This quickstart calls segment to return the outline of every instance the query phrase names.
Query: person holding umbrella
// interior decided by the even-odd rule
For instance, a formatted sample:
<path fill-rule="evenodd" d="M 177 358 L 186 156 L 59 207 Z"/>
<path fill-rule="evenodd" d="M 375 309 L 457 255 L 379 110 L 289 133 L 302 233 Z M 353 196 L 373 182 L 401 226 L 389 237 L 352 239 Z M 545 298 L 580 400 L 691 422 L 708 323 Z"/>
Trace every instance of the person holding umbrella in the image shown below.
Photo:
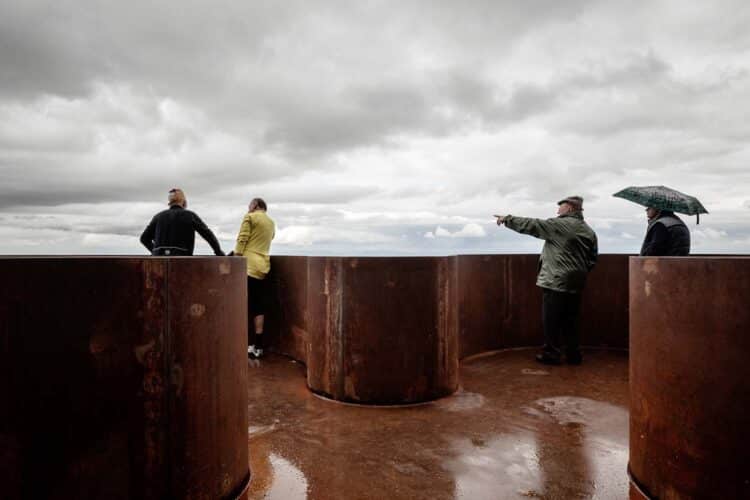
<path fill-rule="evenodd" d="M 646 207 L 648 226 L 640 252 L 640 256 L 687 256 L 690 252 L 690 232 L 684 222 L 671 211 L 658 209 L 653 207 Z"/>
<path fill-rule="evenodd" d="M 583 362 L 579 344 L 578 321 L 581 299 L 587 276 L 595 265 L 598 257 L 598 247 L 597 236 L 583 219 L 583 198 L 579 196 L 570 196 L 558 202 L 558 218 L 540 219 L 520 217 L 509 215 L 495 215 L 497 223 L 522 234 L 526 234 L 545 240 L 540 259 L 536 285 L 543 289 L 543 325 L 545 342 L 541 353 L 536 356 L 536 360 L 545 364 L 560 364 L 562 357 L 561 336 L 565 343 L 565 358 L 567 363 L 576 365 Z"/>
<path fill-rule="evenodd" d="M 640 252 L 640 256 L 687 256 L 690 252 L 690 233 L 688 228 L 685 224 L 674 212 L 698 216 L 702 213 L 708 213 L 701 203 L 694 197 L 664 186 L 631 186 L 613 195 L 645 206 L 648 222 L 648 226 Z"/>

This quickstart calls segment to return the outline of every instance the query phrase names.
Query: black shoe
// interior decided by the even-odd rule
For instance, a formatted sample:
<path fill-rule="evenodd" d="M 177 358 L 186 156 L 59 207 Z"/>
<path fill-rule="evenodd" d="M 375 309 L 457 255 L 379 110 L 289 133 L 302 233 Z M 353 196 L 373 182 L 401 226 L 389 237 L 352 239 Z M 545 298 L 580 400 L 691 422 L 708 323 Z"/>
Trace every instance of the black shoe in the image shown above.
<path fill-rule="evenodd" d="M 559 357 L 555 357 L 546 353 L 540 353 L 542 354 L 537 354 L 535 358 L 537 362 L 544 364 L 551 365 L 558 365 L 562 362 Z"/>

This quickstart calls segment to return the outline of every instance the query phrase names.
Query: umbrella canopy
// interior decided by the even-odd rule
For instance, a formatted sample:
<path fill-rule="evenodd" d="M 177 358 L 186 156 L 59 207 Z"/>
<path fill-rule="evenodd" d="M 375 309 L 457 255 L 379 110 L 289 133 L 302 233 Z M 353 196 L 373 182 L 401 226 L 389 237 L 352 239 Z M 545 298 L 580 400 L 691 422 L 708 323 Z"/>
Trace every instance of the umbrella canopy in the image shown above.
<path fill-rule="evenodd" d="M 615 193 L 613 196 L 625 199 L 647 207 L 698 216 L 699 214 L 708 212 L 698 199 L 694 197 L 664 186 L 632 186 Z"/>

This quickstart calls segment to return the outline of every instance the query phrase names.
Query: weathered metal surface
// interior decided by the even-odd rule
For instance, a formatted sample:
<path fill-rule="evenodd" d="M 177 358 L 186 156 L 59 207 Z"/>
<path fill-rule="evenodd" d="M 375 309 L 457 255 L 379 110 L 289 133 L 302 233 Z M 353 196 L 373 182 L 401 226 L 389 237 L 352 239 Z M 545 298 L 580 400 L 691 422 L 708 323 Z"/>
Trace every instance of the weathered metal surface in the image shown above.
<path fill-rule="evenodd" d="M 750 258 L 713 258 L 631 258 L 630 263 L 630 469 L 633 479 L 649 496 L 672 499 L 709 499 L 750 498 L 750 418 L 747 413 L 750 406 L 750 364 L 747 357 L 750 351 Z"/>
<path fill-rule="evenodd" d="M 535 255 L 475 255 L 477 256 L 458 256 L 458 301 L 460 356 L 464 357 L 487 351 L 511 347 L 537 345 L 541 343 L 542 335 L 541 312 L 541 291 L 535 284 L 539 257 Z"/>
<path fill-rule="evenodd" d="M 379 404 L 410 403 L 433 399 L 452 393 L 457 387 L 458 363 L 456 348 L 456 333 L 450 303 L 452 273 L 445 258 L 310 258 L 308 262 L 309 274 L 308 298 L 310 346 L 307 359 L 309 388 L 338 400 Z"/>
<path fill-rule="evenodd" d="M 459 336 L 462 357 L 496 349 L 540 345 L 543 339 L 541 290 L 535 286 L 538 263 L 538 255 L 478 255 L 474 256 L 458 256 L 458 309 L 460 329 Z M 628 324 L 628 255 L 601 255 L 596 267 L 590 274 L 583 298 L 580 321 L 581 343 L 588 346 L 627 348 Z"/>
<path fill-rule="evenodd" d="M 597 265 L 589 275 L 582 302 L 580 326 L 582 346 L 607 347 L 628 349 L 629 321 L 629 300 L 628 255 L 607 254 L 599 256 Z"/>
<path fill-rule="evenodd" d="M 270 308 L 266 315 L 265 333 L 275 349 L 305 363 L 308 357 L 307 350 L 311 346 L 308 338 L 307 317 L 308 312 L 307 305 L 308 273 L 307 268 L 307 257 L 287 256 L 273 257 L 273 264 L 269 276 L 272 299 L 269 304 Z"/>
<path fill-rule="evenodd" d="M 399 259 L 387 258 L 368 260 L 367 280 L 359 278 L 362 271 L 347 271 L 352 259 L 317 257 L 273 257 L 272 276 L 275 304 L 267 318 L 269 339 L 275 349 L 307 364 L 310 386 L 328 394 L 344 394 L 344 358 L 348 356 L 342 333 L 353 317 L 345 311 L 364 301 L 383 318 L 395 318 L 409 325 L 409 316 L 429 318 L 437 305 L 445 323 L 438 331 L 456 334 L 456 338 L 437 345 L 443 356 L 457 354 L 460 358 L 496 349 L 538 345 L 542 342 L 541 291 L 535 285 L 538 262 L 537 255 L 479 255 Z M 583 298 L 581 324 L 582 344 L 587 346 L 628 348 L 628 271 L 626 255 L 603 255 L 591 275 Z M 404 261 L 414 267 L 419 259 L 432 263 L 435 275 L 420 271 L 409 278 L 412 287 L 416 287 L 415 280 L 422 280 L 422 290 L 433 289 L 442 291 L 439 300 L 436 295 L 422 292 L 402 296 L 397 302 L 377 278 L 391 276 L 413 274 L 411 268 L 400 267 Z M 401 331 L 397 327 L 363 326 L 358 322 L 349 342 L 366 342 L 358 337 L 376 332 L 383 343 L 397 346 L 400 339 L 385 340 L 387 336 Z M 395 350 L 377 355 L 383 358 L 399 352 Z M 452 366 L 452 362 L 441 362 L 439 366 Z M 457 351 L 446 347 L 457 345 Z"/>
<path fill-rule="evenodd" d="M 248 479 L 248 451 L 246 446 L 248 418 L 247 405 L 247 295 L 244 259 L 218 259 L 214 258 L 186 259 L 174 258 L 169 261 L 168 275 L 169 353 L 168 364 L 171 386 L 169 395 L 170 491 L 175 498 L 195 499 L 208 498 L 235 498 Z"/>
<path fill-rule="evenodd" d="M 323 393 L 335 398 L 344 399 L 343 349 L 341 337 L 342 331 L 340 326 L 343 320 L 343 302 L 342 297 L 343 289 L 341 273 L 341 258 L 311 258 L 307 260 L 308 287 L 307 291 L 307 322 L 309 346 L 306 350 L 307 354 L 307 384 L 312 390 Z"/>
<path fill-rule="evenodd" d="M 172 498 L 219 498 L 238 494 L 248 477 L 246 437 L 247 421 L 244 347 L 246 331 L 244 264 L 240 259 L 200 258 L 0 258 L 0 371 L 0 477 L 3 498 L 151 499 Z"/>

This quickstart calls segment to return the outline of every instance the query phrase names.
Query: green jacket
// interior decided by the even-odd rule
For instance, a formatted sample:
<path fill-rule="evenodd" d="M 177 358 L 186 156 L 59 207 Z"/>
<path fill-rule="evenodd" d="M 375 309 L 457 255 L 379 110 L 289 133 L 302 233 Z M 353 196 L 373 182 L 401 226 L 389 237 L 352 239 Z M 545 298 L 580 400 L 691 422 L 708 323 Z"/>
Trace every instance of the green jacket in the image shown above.
<path fill-rule="evenodd" d="M 563 292 L 579 293 L 583 290 L 588 272 L 595 266 L 598 254 L 598 246 L 596 234 L 584 220 L 581 213 L 572 213 L 549 219 L 540 219 L 510 216 L 505 217 L 505 226 L 522 234 L 526 234 L 545 240 L 539 264 L 539 270 L 536 285 L 540 287 Z"/>

